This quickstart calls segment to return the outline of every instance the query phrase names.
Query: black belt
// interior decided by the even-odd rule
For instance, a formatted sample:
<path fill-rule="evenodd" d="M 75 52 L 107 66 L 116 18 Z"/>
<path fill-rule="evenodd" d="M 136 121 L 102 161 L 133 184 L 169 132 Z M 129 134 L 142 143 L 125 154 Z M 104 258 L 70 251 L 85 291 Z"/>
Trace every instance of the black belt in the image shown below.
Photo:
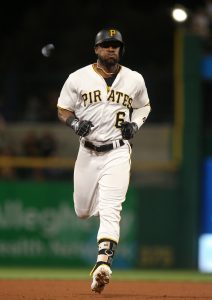
<path fill-rule="evenodd" d="M 99 146 L 97 146 L 88 141 L 86 141 L 84 142 L 84 146 L 89 149 L 93 150 L 97 152 L 105 152 L 115 149 L 124 145 L 125 144 L 123 140 L 122 139 L 115 141 L 114 145 L 113 143 Z"/>

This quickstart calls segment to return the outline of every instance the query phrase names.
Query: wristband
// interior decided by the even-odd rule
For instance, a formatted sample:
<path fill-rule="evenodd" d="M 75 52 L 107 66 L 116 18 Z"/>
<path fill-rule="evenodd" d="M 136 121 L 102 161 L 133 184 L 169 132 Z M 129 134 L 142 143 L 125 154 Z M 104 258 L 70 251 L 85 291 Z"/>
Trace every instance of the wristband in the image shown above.
<path fill-rule="evenodd" d="M 76 117 L 72 115 L 70 116 L 66 119 L 66 122 L 65 122 L 67 126 L 72 127 L 72 123 L 75 118 Z"/>

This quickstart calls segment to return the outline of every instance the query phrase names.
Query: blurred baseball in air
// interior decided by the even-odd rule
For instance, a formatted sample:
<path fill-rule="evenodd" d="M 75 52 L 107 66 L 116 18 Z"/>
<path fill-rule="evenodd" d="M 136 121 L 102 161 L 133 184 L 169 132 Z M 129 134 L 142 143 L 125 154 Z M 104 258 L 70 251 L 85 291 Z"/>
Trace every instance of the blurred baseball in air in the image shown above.
<path fill-rule="evenodd" d="M 46 57 L 50 57 L 52 54 L 55 48 L 55 47 L 54 45 L 50 43 L 51 44 L 48 44 L 42 47 L 41 51 L 42 55 Z"/>

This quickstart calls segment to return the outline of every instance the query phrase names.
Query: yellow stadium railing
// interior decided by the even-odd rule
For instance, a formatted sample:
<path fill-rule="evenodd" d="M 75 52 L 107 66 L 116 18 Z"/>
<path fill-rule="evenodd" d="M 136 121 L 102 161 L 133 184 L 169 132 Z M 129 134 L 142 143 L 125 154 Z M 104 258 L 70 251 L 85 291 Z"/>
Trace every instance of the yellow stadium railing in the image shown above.
<path fill-rule="evenodd" d="M 0 168 L 8 167 L 15 168 L 53 168 L 72 169 L 74 168 L 75 160 L 70 158 L 54 157 L 16 157 L 0 156 Z M 133 160 L 132 165 L 132 171 L 139 171 L 168 172 L 172 172 L 177 171 L 178 167 L 177 162 L 173 161 L 166 161 L 160 162 L 154 161 L 150 162 L 144 161 L 137 161 Z"/>

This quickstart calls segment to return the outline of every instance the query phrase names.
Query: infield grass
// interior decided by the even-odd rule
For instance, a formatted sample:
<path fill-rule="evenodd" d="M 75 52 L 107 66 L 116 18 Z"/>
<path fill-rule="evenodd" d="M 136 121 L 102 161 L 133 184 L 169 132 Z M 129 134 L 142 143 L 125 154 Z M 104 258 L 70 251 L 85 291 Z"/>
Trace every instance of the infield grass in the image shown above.
<path fill-rule="evenodd" d="M 163 270 L 165 271 L 157 270 L 123 270 L 113 269 L 113 280 L 126 280 L 161 281 L 189 281 L 198 282 L 203 281 L 208 282 L 212 282 L 212 274 L 205 273 L 201 273 L 197 271 L 181 270 Z M 77 269 L 43 268 L 26 268 L 2 267 L 0 270 L 0 279 L 42 279 L 69 280 L 67 279 L 76 280 L 90 280 L 89 274 L 90 270 L 86 269 Z"/>

